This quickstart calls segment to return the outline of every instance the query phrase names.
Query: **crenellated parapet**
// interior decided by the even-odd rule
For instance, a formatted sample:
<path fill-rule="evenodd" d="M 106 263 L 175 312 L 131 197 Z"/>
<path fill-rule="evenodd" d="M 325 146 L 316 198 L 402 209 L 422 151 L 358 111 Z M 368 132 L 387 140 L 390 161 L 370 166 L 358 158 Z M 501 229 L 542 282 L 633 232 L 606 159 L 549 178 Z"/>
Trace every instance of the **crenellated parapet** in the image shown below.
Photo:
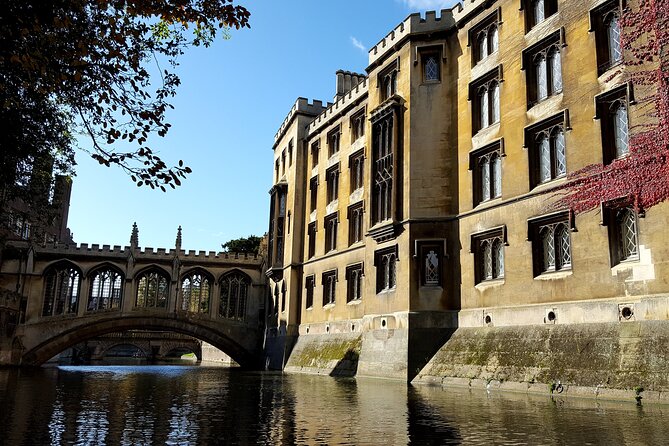
<path fill-rule="evenodd" d="M 412 35 L 423 34 L 428 34 L 440 31 L 444 31 L 454 27 L 456 23 L 455 12 L 463 9 L 462 4 L 457 4 L 451 9 L 442 9 L 438 17 L 436 11 L 427 11 L 423 17 L 420 13 L 414 13 L 410 15 L 402 22 L 398 25 L 376 45 L 370 48 L 369 53 L 369 65 L 373 66 L 375 62 L 383 57 L 389 50 L 396 50 L 396 46 Z M 465 0 L 466 4 L 471 2 Z"/>
<path fill-rule="evenodd" d="M 363 78 L 358 84 L 354 86 L 346 93 L 342 95 L 332 104 L 331 104 L 310 123 L 307 127 L 307 134 L 310 135 L 338 117 L 352 106 L 356 104 L 367 95 L 369 82 L 367 78 Z"/>
<path fill-rule="evenodd" d="M 322 101 L 318 100 L 314 100 L 311 104 L 307 98 L 299 97 L 293 105 L 287 115 L 276 134 L 275 134 L 273 150 L 278 143 L 294 118 L 299 115 L 316 116 L 323 112 L 326 108 L 330 106 L 330 102 L 324 105 Z"/>

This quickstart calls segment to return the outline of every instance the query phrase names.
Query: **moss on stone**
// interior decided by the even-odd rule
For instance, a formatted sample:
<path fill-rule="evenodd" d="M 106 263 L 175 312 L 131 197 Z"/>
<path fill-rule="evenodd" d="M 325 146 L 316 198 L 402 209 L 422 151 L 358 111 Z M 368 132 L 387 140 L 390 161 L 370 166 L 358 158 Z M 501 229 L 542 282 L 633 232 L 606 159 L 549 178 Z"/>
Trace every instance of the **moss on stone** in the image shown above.
<path fill-rule="evenodd" d="M 332 367 L 333 363 L 345 360 L 352 361 L 357 361 L 360 354 L 362 343 L 361 337 L 349 339 L 343 339 L 339 338 L 323 340 L 311 339 L 313 340 L 303 340 L 304 344 L 292 354 L 289 363 L 290 366 L 323 369 Z"/>

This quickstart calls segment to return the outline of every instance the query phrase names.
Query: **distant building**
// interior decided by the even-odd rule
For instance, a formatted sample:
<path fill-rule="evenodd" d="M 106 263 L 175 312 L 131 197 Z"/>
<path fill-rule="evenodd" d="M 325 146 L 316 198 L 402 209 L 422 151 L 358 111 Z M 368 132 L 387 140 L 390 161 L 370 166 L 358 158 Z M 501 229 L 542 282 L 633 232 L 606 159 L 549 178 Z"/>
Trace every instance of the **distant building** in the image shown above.
<path fill-rule="evenodd" d="M 669 208 L 665 202 L 639 216 L 629 200 L 602 204 L 602 211 L 575 216 L 569 209 L 551 210 L 549 205 L 568 174 L 593 163 L 607 163 L 628 155 L 628 129 L 645 118 L 635 106 L 632 85 L 613 75 L 623 60 L 620 39 L 620 2 L 591 0 L 495 1 L 470 0 L 437 14 L 411 14 L 370 51 L 366 74 L 338 71 L 333 104 L 298 98 L 275 136 L 270 216 L 268 274 L 273 305 L 269 345 L 279 347 L 271 366 L 301 369 L 300 356 L 309 345 L 322 345 L 330 341 L 359 342 L 357 374 L 412 379 L 454 328 L 627 321 L 637 318 L 666 320 L 669 265 L 666 231 Z"/>

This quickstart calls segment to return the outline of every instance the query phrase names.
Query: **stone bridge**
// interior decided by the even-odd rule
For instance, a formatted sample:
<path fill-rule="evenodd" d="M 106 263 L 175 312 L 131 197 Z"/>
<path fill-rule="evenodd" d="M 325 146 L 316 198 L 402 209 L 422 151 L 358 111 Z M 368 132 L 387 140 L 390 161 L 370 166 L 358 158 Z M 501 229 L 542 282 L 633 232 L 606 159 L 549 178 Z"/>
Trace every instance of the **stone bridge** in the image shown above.
<path fill-rule="evenodd" d="M 0 262 L 0 288 L 4 297 L 0 305 L 0 321 L 3 325 L 0 335 L 0 364 L 39 365 L 66 349 L 86 340 L 110 333 L 132 330 L 170 331 L 194 337 L 213 345 L 227 354 L 243 367 L 254 368 L 261 365 L 265 317 L 265 300 L 267 296 L 262 256 L 244 254 L 185 251 L 180 249 L 180 231 L 175 250 L 138 248 L 136 228 L 131 239 L 131 246 L 63 245 L 37 246 L 29 242 L 14 242 L 4 248 Z"/>
<path fill-rule="evenodd" d="M 123 347 L 129 347 L 133 350 L 141 352 L 142 357 L 153 360 L 175 357 L 179 357 L 187 353 L 194 353 L 198 360 L 202 360 L 202 341 L 192 337 L 178 333 L 158 331 L 132 330 L 133 331 L 117 332 L 111 333 L 94 338 L 89 338 L 83 343 L 78 344 L 73 348 L 88 356 L 93 360 L 101 360 L 111 352 Z"/>

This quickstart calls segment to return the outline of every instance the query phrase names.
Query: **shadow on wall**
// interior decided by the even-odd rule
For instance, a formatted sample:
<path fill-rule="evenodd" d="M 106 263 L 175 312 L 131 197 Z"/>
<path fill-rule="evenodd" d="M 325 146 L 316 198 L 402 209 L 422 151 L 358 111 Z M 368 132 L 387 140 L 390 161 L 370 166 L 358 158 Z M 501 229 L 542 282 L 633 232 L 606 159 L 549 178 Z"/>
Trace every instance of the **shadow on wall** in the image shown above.
<path fill-rule="evenodd" d="M 359 353 L 353 349 L 348 349 L 341 360 L 338 361 L 338 362 L 329 375 L 333 377 L 354 377 L 357 373 L 358 363 L 359 357 Z"/>

